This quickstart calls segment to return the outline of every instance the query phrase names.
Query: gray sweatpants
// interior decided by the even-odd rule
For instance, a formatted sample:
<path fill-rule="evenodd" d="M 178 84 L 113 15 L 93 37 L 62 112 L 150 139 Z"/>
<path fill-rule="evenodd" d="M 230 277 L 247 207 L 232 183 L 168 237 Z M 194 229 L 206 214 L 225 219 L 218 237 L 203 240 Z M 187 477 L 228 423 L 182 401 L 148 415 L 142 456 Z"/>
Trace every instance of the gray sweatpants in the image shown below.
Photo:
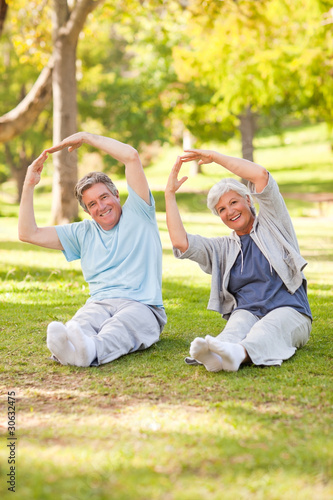
<path fill-rule="evenodd" d="M 95 343 L 97 352 L 97 358 L 91 365 L 96 366 L 113 361 L 123 355 L 147 348 L 158 341 L 160 335 L 167 320 L 164 309 L 144 304 L 136 301 L 124 299 L 108 299 L 100 301 L 88 302 L 83 307 L 78 310 L 72 319 L 79 323 L 84 333 L 93 339 Z"/>
<path fill-rule="evenodd" d="M 239 343 L 243 345 L 252 361 L 256 365 L 281 365 L 283 361 L 293 356 L 297 348 L 301 347 L 307 343 L 311 329 L 311 319 L 307 316 L 290 307 L 281 307 L 272 311 L 265 316 L 260 318 L 248 311 L 244 310 L 235 310 L 230 316 L 224 329 L 216 338 L 223 342 Z"/>

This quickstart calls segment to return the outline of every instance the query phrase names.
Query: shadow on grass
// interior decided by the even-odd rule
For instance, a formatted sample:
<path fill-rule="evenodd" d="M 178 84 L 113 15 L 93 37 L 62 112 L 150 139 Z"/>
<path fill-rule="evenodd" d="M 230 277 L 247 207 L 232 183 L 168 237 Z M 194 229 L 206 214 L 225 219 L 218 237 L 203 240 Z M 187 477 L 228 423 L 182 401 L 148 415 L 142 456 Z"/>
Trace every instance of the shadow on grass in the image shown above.
<path fill-rule="evenodd" d="M 45 268 L 37 266 L 30 266 L 32 265 L 24 266 L 21 265 L 16 267 L 9 266 L 9 269 L 0 270 L 0 280 L 24 285 L 24 283 L 32 282 L 38 284 L 52 283 L 58 282 L 71 283 L 79 281 L 85 284 L 81 270 L 65 269 L 59 269 L 47 267 Z"/>
<path fill-rule="evenodd" d="M 48 251 L 46 252 L 60 252 L 57 250 L 53 250 L 47 249 L 34 245 L 32 245 L 25 243 L 17 241 L 18 242 L 10 241 L 0 241 L 0 250 L 11 251 L 27 252 L 31 251 L 42 252 Z"/>
<path fill-rule="evenodd" d="M 215 500 L 237 498 L 240 488 L 244 498 L 270 498 L 270 492 L 274 490 L 274 498 L 294 498 L 287 492 L 292 491 L 303 498 L 328 498 L 330 456 L 324 437 L 306 440 L 304 425 L 298 424 L 298 433 L 293 428 L 295 419 L 282 411 L 275 421 L 262 413 L 258 422 L 258 411 L 244 408 L 240 403 L 212 410 L 207 417 L 205 411 L 184 411 L 180 408 L 167 408 L 157 411 L 150 407 L 137 412 L 132 410 L 131 417 L 125 412 L 120 413 L 117 425 L 103 409 L 96 415 L 86 415 L 84 419 L 77 415 L 59 429 L 62 420 L 54 424 L 52 433 L 45 432 L 44 426 L 29 429 L 29 441 L 20 454 L 20 476 L 23 480 L 16 486 L 20 499 L 40 498 L 47 500 L 71 498 L 90 499 L 109 499 L 111 490 L 113 500 L 135 499 L 140 500 L 165 498 L 194 499 L 204 498 Z M 223 490 L 228 492 L 221 496 L 221 474 L 223 478 Z M 326 496 L 315 496 L 317 487 Z M 311 494 L 302 496 L 303 488 Z M 111 427 L 105 427 L 106 421 Z"/>

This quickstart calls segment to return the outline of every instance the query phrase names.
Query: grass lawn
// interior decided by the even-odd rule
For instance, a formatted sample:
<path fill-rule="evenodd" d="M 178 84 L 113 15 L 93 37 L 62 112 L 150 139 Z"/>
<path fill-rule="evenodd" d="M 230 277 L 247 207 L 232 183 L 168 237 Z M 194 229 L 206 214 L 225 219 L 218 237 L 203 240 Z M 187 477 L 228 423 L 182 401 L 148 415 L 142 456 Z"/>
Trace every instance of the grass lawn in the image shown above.
<path fill-rule="evenodd" d="M 51 320 L 67 321 L 86 300 L 88 292 L 78 262 L 67 263 L 61 253 L 31 246 L 17 241 L 17 206 L 2 200 L 0 223 L 0 376 L 1 398 L 0 495 L 2 499 L 13 498 L 8 490 L 10 445 L 14 437 L 16 497 L 25 500 L 98 500 L 204 500 L 265 499 L 327 500 L 333 497 L 332 376 L 333 217 L 329 210 L 321 218 L 315 204 L 294 200 L 289 204 L 302 253 L 309 263 L 306 270 L 309 286 L 309 297 L 314 319 L 312 335 L 308 344 L 280 367 L 262 368 L 247 366 L 236 373 L 209 373 L 201 367 L 187 367 L 183 361 L 193 337 L 219 334 L 225 323 L 218 314 L 206 310 L 211 279 L 195 263 L 174 260 L 166 228 L 161 189 L 174 150 L 166 150 L 157 165 L 147 169 L 147 175 L 156 189 L 159 224 L 163 248 L 163 291 L 168 321 L 159 343 L 146 351 L 133 354 L 101 367 L 86 369 L 62 366 L 50 361 L 46 341 L 46 326 Z M 268 167 L 280 183 L 282 192 L 333 191 L 332 157 L 324 140 L 319 142 L 321 126 L 288 132 L 285 147 L 275 138 L 263 138 L 258 143 L 258 161 Z M 227 234 L 222 224 L 206 210 L 202 196 L 188 192 L 181 195 L 181 206 L 188 231 L 208 235 Z M 50 195 L 46 192 L 38 197 L 36 208 L 39 223 L 46 223 L 49 216 Z M 205 173 L 188 181 L 190 188 L 204 190 L 214 183 L 217 172 Z M 8 392 L 15 393 L 15 436 L 10 436 L 8 429 Z M 312 139 L 326 154 L 311 153 Z"/>

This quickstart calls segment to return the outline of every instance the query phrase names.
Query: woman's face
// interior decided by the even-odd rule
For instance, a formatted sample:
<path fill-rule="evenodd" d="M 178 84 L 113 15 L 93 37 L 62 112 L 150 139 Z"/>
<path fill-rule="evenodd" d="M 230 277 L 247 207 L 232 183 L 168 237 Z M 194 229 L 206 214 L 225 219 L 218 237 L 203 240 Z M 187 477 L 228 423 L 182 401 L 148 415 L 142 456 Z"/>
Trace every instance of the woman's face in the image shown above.
<path fill-rule="evenodd" d="M 230 191 L 222 195 L 215 207 L 217 212 L 224 224 L 234 231 L 239 235 L 249 234 L 252 228 L 255 217 L 254 216 L 250 209 L 251 205 L 251 202 L 249 197 L 244 198 L 235 191 Z"/>

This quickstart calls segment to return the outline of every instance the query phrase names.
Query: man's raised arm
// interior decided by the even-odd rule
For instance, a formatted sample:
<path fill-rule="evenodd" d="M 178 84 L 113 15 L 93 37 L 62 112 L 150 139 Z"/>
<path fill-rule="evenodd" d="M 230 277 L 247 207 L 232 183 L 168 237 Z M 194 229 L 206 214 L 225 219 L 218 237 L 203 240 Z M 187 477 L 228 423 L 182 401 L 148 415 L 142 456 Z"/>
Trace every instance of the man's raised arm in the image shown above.
<path fill-rule="evenodd" d="M 114 139 L 85 132 L 79 132 L 70 136 L 57 145 L 46 150 L 47 153 L 53 153 L 65 148 L 70 152 L 78 148 L 83 144 L 88 144 L 103 151 L 111 156 L 125 165 L 125 172 L 127 183 L 147 204 L 150 204 L 149 187 L 138 153 L 132 146 L 121 142 Z"/>
<path fill-rule="evenodd" d="M 43 152 L 28 168 L 22 191 L 19 213 L 18 232 L 20 240 L 40 246 L 53 249 L 63 250 L 63 248 L 57 234 L 55 227 L 45 227 L 39 228 L 36 223 L 33 204 L 33 198 L 35 186 L 39 183 L 44 163 L 47 158 L 47 153 Z"/>

